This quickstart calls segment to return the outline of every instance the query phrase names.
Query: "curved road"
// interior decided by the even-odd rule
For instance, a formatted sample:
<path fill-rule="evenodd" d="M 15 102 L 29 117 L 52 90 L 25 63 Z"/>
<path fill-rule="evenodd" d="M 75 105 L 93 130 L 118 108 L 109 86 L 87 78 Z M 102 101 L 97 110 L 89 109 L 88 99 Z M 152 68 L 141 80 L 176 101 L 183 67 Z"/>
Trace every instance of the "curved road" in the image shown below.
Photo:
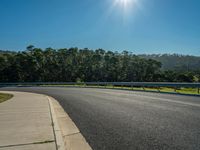
<path fill-rule="evenodd" d="M 183 96 L 164 94 L 149 93 L 117 90 L 86 88 L 69 88 L 47 87 L 23 87 L 21 88 L 0 88 L 0 90 L 5 90 L 26 91 L 47 94 L 57 99 L 76 124 L 91 146 L 95 150 L 200 150 L 200 97 Z"/>

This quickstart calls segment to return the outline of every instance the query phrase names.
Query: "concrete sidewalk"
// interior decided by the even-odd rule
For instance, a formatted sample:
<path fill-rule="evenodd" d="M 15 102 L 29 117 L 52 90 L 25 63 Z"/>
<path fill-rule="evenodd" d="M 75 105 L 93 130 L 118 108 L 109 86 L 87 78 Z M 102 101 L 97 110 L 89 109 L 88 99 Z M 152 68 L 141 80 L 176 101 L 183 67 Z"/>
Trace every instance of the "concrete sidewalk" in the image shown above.
<path fill-rule="evenodd" d="M 57 148 L 55 140 L 55 135 L 52 120 L 50 105 L 47 96 L 43 95 L 27 93 L 19 92 L 1 92 L 4 93 L 9 93 L 14 94 L 13 98 L 2 103 L 0 103 L 0 150 L 37 150 L 56 150 Z"/>

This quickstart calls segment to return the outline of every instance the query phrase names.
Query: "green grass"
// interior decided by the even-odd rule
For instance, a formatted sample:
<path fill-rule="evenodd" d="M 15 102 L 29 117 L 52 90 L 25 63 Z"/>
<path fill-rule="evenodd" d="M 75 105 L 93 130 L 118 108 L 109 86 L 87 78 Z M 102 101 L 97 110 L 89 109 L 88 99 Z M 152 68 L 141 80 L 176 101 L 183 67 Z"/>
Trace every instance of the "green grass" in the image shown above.
<path fill-rule="evenodd" d="M 13 97 L 14 96 L 10 94 L 6 94 L 0 93 L 0 103 L 1 103 Z"/>
<path fill-rule="evenodd" d="M 147 88 L 136 87 L 130 88 L 132 87 L 113 87 L 116 88 L 121 89 L 119 88 L 130 90 L 145 91 L 159 92 L 168 93 L 176 93 L 185 94 L 200 95 L 200 93 L 198 93 L 198 89 L 196 88 L 180 88 L 175 90 L 174 88 L 163 87 L 157 88 L 151 88 L 145 87 Z"/>
<path fill-rule="evenodd" d="M 198 92 L 198 89 L 196 88 L 182 88 L 176 91 L 179 93 L 190 94 L 199 94 L 200 95 Z"/>
<path fill-rule="evenodd" d="M 198 89 L 196 88 L 180 88 L 175 90 L 174 88 L 170 88 L 166 87 L 155 88 L 145 87 L 146 88 L 138 87 L 130 87 L 114 86 L 109 85 L 107 86 L 86 86 L 88 87 L 92 87 L 96 88 L 94 87 L 98 88 L 99 87 L 104 88 L 119 89 L 140 91 L 158 92 L 169 93 L 174 93 L 187 94 L 196 95 L 200 95 L 200 93 L 198 93 Z"/>
<path fill-rule="evenodd" d="M 135 87 L 115 86 L 109 85 L 105 86 L 89 85 L 88 86 L 84 85 L 40 85 L 43 86 L 47 87 L 50 86 L 57 86 L 70 87 L 74 86 L 75 87 L 83 87 L 100 88 L 117 89 L 131 90 L 140 91 L 158 92 L 169 93 L 174 93 L 187 94 L 196 95 L 200 95 L 200 93 L 198 93 L 198 89 L 196 88 L 180 88 L 175 90 L 174 88 L 163 87 L 157 88 L 155 88 L 151 87 L 153 88 L 147 87 L 144 88 L 140 87 Z"/>

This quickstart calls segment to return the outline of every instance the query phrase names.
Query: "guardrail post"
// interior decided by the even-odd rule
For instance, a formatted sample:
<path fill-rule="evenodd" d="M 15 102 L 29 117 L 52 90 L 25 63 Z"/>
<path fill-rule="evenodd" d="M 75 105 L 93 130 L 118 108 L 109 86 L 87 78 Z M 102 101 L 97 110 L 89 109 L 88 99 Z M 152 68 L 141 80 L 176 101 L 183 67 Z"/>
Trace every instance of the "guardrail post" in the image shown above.
<path fill-rule="evenodd" d="M 160 92 L 160 87 L 157 87 L 158 92 Z"/>
<path fill-rule="evenodd" d="M 177 92 L 177 88 L 175 86 L 174 88 L 174 92 Z"/>
<path fill-rule="evenodd" d="M 143 87 L 142 88 L 145 92 L 145 87 Z"/>

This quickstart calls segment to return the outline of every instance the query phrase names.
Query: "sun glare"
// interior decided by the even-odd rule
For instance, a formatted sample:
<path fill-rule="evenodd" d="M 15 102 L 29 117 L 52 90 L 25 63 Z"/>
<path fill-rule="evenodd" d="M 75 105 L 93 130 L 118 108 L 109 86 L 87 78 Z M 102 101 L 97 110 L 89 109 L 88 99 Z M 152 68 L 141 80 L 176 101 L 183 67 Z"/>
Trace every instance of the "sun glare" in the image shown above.
<path fill-rule="evenodd" d="M 132 21 L 134 16 L 134 15 L 137 11 L 141 9 L 141 2 L 144 0 L 109 0 L 107 1 L 111 4 L 107 12 L 106 13 L 106 18 L 112 14 L 114 13 L 117 14 L 118 18 L 122 18 L 123 19 L 123 23 L 127 24 L 126 23 L 132 18 Z"/>
<path fill-rule="evenodd" d="M 137 3 L 137 0 L 115 0 L 115 3 L 126 9 L 127 8 L 132 6 Z"/>
<path fill-rule="evenodd" d="M 133 0 L 116 0 L 118 4 L 122 5 L 124 8 L 125 8 L 130 5 L 132 5 Z"/>
<path fill-rule="evenodd" d="M 124 13 L 127 13 L 133 10 L 135 6 L 136 8 L 137 6 L 135 5 L 138 5 L 138 0 L 114 0 L 114 6 L 116 6 L 121 9 L 122 9 Z"/>

